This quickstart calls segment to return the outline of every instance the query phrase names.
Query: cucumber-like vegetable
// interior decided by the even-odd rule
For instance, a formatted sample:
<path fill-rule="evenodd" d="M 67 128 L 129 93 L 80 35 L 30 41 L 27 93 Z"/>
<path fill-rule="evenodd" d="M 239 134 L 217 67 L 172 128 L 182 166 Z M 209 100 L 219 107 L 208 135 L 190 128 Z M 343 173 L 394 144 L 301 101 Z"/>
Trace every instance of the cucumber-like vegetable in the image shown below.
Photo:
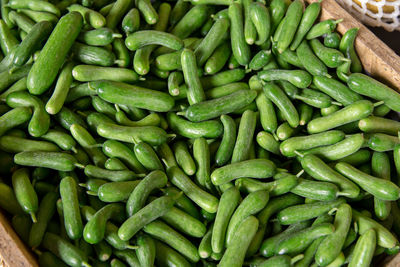
<path fill-rule="evenodd" d="M 60 19 L 42 50 L 38 58 L 35 62 L 28 76 L 27 85 L 29 92 L 36 95 L 39 95 L 48 90 L 55 79 L 73 43 L 77 37 L 82 27 L 82 16 L 76 12 L 71 12 Z M 64 38 L 66 36 L 69 38 Z"/>

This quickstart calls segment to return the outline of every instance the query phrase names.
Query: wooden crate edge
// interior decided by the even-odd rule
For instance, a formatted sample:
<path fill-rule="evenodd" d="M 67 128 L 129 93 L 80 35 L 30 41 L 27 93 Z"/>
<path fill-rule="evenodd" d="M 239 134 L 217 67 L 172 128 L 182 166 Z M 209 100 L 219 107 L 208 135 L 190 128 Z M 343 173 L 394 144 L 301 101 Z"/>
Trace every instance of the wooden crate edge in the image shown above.
<path fill-rule="evenodd" d="M 8 267 L 38 267 L 37 262 L 32 253 L 20 239 L 15 232 L 12 227 L 7 217 L 3 213 L 0 209 L 0 249 L 3 260 Z"/>

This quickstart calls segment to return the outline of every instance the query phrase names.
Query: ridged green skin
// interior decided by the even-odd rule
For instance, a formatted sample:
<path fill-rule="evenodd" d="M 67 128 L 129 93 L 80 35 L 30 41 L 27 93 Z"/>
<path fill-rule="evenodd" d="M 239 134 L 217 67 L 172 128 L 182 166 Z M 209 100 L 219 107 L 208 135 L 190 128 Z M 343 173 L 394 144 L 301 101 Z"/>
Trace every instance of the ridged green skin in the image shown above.
<path fill-rule="evenodd" d="M 312 4 L 308 5 L 304 11 L 303 15 L 301 20 L 297 31 L 290 46 L 290 50 L 295 51 L 300 44 L 303 39 L 311 28 L 314 23 L 318 17 L 321 9 L 321 6 L 319 2 L 313 2 Z"/>
<path fill-rule="evenodd" d="M 225 41 L 217 47 L 207 60 L 204 65 L 204 71 L 205 73 L 210 75 L 218 73 L 225 65 L 229 59 L 231 55 L 230 44 L 229 42 Z"/>
<path fill-rule="evenodd" d="M 66 263 L 70 266 L 78 267 L 84 264 L 88 265 L 88 259 L 86 255 L 76 247 L 66 240 L 61 237 L 51 233 L 46 233 L 42 243 L 43 247 L 47 249 L 60 258 Z"/>
<path fill-rule="evenodd" d="M 276 251 L 279 254 L 292 254 L 290 253 L 296 254 L 302 252 L 316 239 L 322 236 L 326 236 L 332 234 L 335 230 L 332 224 L 327 223 L 323 223 L 323 224 L 312 226 L 296 233 L 290 236 L 278 244 Z"/>
<path fill-rule="evenodd" d="M 182 235 L 166 224 L 158 220 L 156 220 L 144 226 L 143 231 L 159 240 L 164 242 L 176 250 L 192 262 L 197 262 L 200 258 L 196 247 L 187 239 Z"/>
<path fill-rule="evenodd" d="M 72 124 L 69 130 L 70 130 L 71 134 L 78 143 L 83 147 L 85 151 L 90 157 L 96 166 L 104 166 L 106 159 L 105 155 L 102 153 L 101 149 L 97 147 L 92 147 L 97 143 L 93 137 L 85 128 L 78 124 Z"/>
<path fill-rule="evenodd" d="M 131 216 L 140 210 L 145 204 L 146 200 L 151 192 L 156 189 L 163 188 L 166 184 L 168 179 L 164 172 L 157 170 L 150 173 L 144 178 L 142 179 L 132 192 L 129 197 L 126 206 L 127 215 Z"/>
<path fill-rule="evenodd" d="M 135 32 L 127 37 L 125 41 L 126 46 L 129 50 L 134 51 L 144 46 L 148 45 L 155 44 L 163 46 L 170 48 L 174 50 L 180 50 L 183 46 L 183 42 L 180 38 L 169 33 L 162 32 L 150 30 L 139 31 Z"/>
<path fill-rule="evenodd" d="M 138 126 L 160 126 L 161 119 L 159 115 L 156 113 L 151 113 L 142 119 L 137 121 L 133 121 L 123 112 L 125 111 L 120 110 L 115 113 L 115 119 L 118 123 L 122 125 L 135 127 Z"/>
<path fill-rule="evenodd" d="M 7 152 L 12 153 L 17 153 L 25 151 L 43 151 L 54 152 L 59 151 L 58 147 L 50 142 L 33 140 L 19 137 L 6 135 L 1 137 L 0 138 L 0 149 Z"/>
<path fill-rule="evenodd" d="M 28 76 L 27 84 L 29 92 L 36 95 L 40 95 L 49 89 L 56 77 L 58 72 L 62 65 L 73 43 L 77 37 L 82 27 L 82 16 L 76 12 L 71 12 L 60 19 L 42 50 L 38 58 L 34 64 Z M 63 37 L 68 36 L 68 39 Z"/>
<path fill-rule="evenodd" d="M 318 248 L 315 257 L 317 263 L 321 266 L 326 266 L 335 260 L 339 255 L 341 251 L 347 235 L 351 225 L 351 218 L 352 211 L 351 207 L 347 204 L 341 204 L 336 212 L 334 224 L 335 232 L 324 239 Z"/>
<path fill-rule="evenodd" d="M 43 252 L 39 257 L 38 261 L 40 265 L 41 266 L 45 267 L 58 266 L 63 267 L 67 267 L 67 265 L 52 253 L 50 252 Z"/>
<path fill-rule="evenodd" d="M 105 236 L 106 230 L 107 221 L 111 219 L 118 221 L 123 221 L 124 218 L 125 220 L 124 206 L 118 203 L 113 203 L 105 206 L 96 212 L 88 221 L 85 226 L 83 230 L 83 236 L 84 240 L 90 244 L 97 244 L 103 240 Z"/>
<path fill-rule="evenodd" d="M 26 91 L 19 91 L 11 93 L 7 97 L 6 102 L 9 106 L 14 108 L 19 107 L 32 107 L 33 111 L 32 117 L 28 125 L 28 131 L 31 135 L 35 137 L 39 137 L 47 132 L 50 126 L 50 118 L 49 114 L 45 111 L 44 104 L 41 99 L 37 97 L 30 94 Z"/>
<path fill-rule="evenodd" d="M 329 145 L 334 144 L 344 139 L 346 135 L 342 132 L 337 130 L 328 131 L 321 133 L 315 134 L 302 137 L 293 137 L 286 140 L 280 144 L 280 150 L 283 156 L 292 157 L 296 156 L 295 151 L 298 151 L 311 149 L 314 147 Z"/>
<path fill-rule="evenodd" d="M 290 207 L 283 210 L 278 213 L 277 217 L 280 223 L 284 225 L 290 225 L 290 224 L 310 219 L 315 218 L 329 211 L 333 208 L 336 208 L 346 201 L 342 198 L 337 198 L 339 199 L 328 202 L 317 202 L 309 204 L 303 204 Z"/>
<path fill-rule="evenodd" d="M 211 246 L 212 231 L 213 227 L 210 227 L 207 232 L 201 240 L 199 245 L 198 248 L 198 253 L 201 259 L 202 258 L 207 258 L 211 256 L 213 252 Z"/>
<path fill-rule="evenodd" d="M 307 198 L 322 201 L 331 201 L 336 199 L 339 189 L 336 185 L 332 183 L 315 181 L 299 179 L 299 183 L 295 187 L 291 189 L 291 192 L 297 195 Z"/>
<path fill-rule="evenodd" d="M 391 178 L 391 168 L 390 159 L 387 153 L 381 152 L 374 152 L 372 157 L 371 162 L 372 175 L 388 180 L 392 179 Z M 390 202 L 384 201 L 374 197 L 374 207 L 375 215 L 381 220 L 386 220 L 391 212 L 391 206 Z"/>
<path fill-rule="evenodd" d="M 168 177 L 171 183 L 184 192 L 184 194 L 194 202 L 200 207 L 210 213 L 216 213 L 217 211 L 219 201 L 216 197 L 205 191 L 196 185 L 182 170 L 175 166 L 168 169 L 167 172 Z"/>
<path fill-rule="evenodd" d="M 231 22 L 227 19 L 223 18 L 221 19 L 217 19 L 213 24 L 213 25 L 207 34 L 196 48 L 194 52 L 196 56 L 196 59 L 198 66 L 203 66 L 204 64 L 218 46 L 220 45 L 224 38 L 224 34 L 229 28 Z"/>
<path fill-rule="evenodd" d="M 397 244 L 397 240 L 396 238 L 389 230 L 379 223 L 372 219 L 363 215 L 357 211 L 353 209 L 352 211 L 352 215 L 353 219 L 358 225 L 358 230 L 359 234 L 363 234 L 367 231 L 372 228 L 376 230 L 377 237 L 376 241 L 379 246 L 387 248 L 392 248 Z"/>
<path fill-rule="evenodd" d="M 129 170 L 109 170 L 89 164 L 85 166 L 84 172 L 87 177 L 91 177 L 96 178 L 108 180 L 114 182 L 128 181 L 137 179 L 138 178 L 142 176 L 137 174 Z"/>
<path fill-rule="evenodd" d="M 1 137 L 4 133 L 18 125 L 22 124 L 30 119 L 32 115 L 32 110 L 28 107 L 17 107 L 7 112 L 0 117 L 0 126 L 1 124 L 0 131 L 0 135 Z"/>
<path fill-rule="evenodd" d="M 215 155 L 215 162 L 217 166 L 221 166 L 227 163 L 231 158 L 233 152 L 236 139 L 236 135 L 237 133 L 235 121 L 230 117 L 227 115 L 221 115 L 220 119 L 224 127 L 223 135 L 222 140 Z"/>
<path fill-rule="evenodd" d="M 115 157 L 119 159 L 131 169 L 136 172 L 139 173 L 144 173 L 146 169 L 141 164 L 136 157 L 134 153 L 129 147 L 122 143 L 114 140 L 108 140 L 103 143 L 103 147 L 102 149 L 103 153 L 109 157 Z"/>
<path fill-rule="evenodd" d="M 204 236 L 207 230 L 205 224 L 199 220 L 191 216 L 187 213 L 175 207 L 174 206 L 171 210 L 161 217 L 161 219 L 178 231 L 190 236 L 200 238 Z"/>
<path fill-rule="evenodd" d="M 33 20 L 23 14 L 18 13 L 15 11 L 11 11 L 9 14 L 9 19 L 14 23 L 22 30 L 27 33 L 28 32 L 32 29 L 35 23 Z M 23 39 L 22 36 L 21 39 Z"/>
<path fill-rule="evenodd" d="M 222 134 L 223 130 L 223 126 L 219 121 L 213 120 L 198 122 L 197 123 L 188 121 L 171 112 L 168 112 L 167 117 L 168 123 L 172 130 L 178 134 L 188 138 L 198 138 L 202 137 L 207 138 L 217 138 Z"/>
<path fill-rule="evenodd" d="M 372 153 L 369 150 L 365 149 L 361 149 L 356 152 L 343 158 L 339 161 L 344 162 L 356 166 L 359 166 L 366 163 L 370 161 Z"/>
<path fill-rule="evenodd" d="M 235 163 L 247 160 L 249 159 L 250 150 L 256 126 L 256 113 L 250 110 L 245 110 L 242 115 L 240 121 L 236 140 L 235 145 L 233 149 L 231 163 Z"/>
<path fill-rule="evenodd" d="M 8 2 L 8 6 L 13 9 L 28 9 L 36 11 L 43 11 L 55 14 L 55 15 L 60 16 L 60 11 L 57 7 L 50 3 L 43 1 L 38 1 L 37 3 L 28 1 L 20 0 L 12 0 Z"/>
<path fill-rule="evenodd" d="M 291 259 L 289 256 L 283 255 L 276 255 L 278 256 L 274 256 L 264 261 L 259 265 L 262 267 L 272 267 L 276 266 L 287 267 L 291 266 Z"/>
<path fill-rule="evenodd" d="M 190 267 L 191 265 L 186 259 L 186 258 L 176 251 L 163 243 L 159 241 L 156 241 L 156 263 L 161 266 L 166 266 L 170 265 L 175 266 Z"/>
<path fill-rule="evenodd" d="M 272 54 L 270 50 L 261 50 L 256 54 L 254 55 L 249 64 L 249 68 L 253 70 L 260 70 L 272 60 Z"/>
<path fill-rule="evenodd" d="M 74 79 L 83 82 L 88 82 L 96 80 L 108 80 L 118 82 L 133 83 L 139 80 L 139 76 L 132 70 L 119 68 L 105 67 L 86 65 L 78 65 L 73 68 L 72 73 Z"/>
<path fill-rule="evenodd" d="M 232 240 L 232 245 L 228 247 L 219 263 L 219 266 L 224 267 L 231 267 L 235 266 L 239 267 L 242 266 L 247 249 L 257 230 L 259 225 L 257 218 L 253 216 L 249 216 L 244 220 L 242 222 L 239 226 L 235 235 Z"/>
<path fill-rule="evenodd" d="M 264 149 L 275 154 L 280 155 L 280 150 L 279 148 L 280 144 L 270 133 L 262 131 L 258 133 L 256 137 L 257 144 Z"/>
<path fill-rule="evenodd" d="M 276 254 L 278 245 L 284 240 L 291 236 L 292 235 L 300 231 L 305 229 L 310 226 L 310 222 L 306 221 L 297 223 L 291 225 L 283 231 L 279 233 L 265 239 L 262 243 L 260 249 L 260 253 L 265 257 L 270 257 Z"/>
<path fill-rule="evenodd" d="M 209 6 L 205 5 L 198 5 L 190 9 L 179 21 L 174 27 L 171 31 L 171 34 L 183 39 L 189 36 L 203 25 L 209 15 L 211 10 Z M 174 16 L 174 14 L 171 14 L 171 20 Z"/>
<path fill-rule="evenodd" d="M 173 206 L 175 202 L 176 196 L 172 197 L 168 196 L 163 196 L 151 202 L 125 221 L 120 227 L 118 231 L 118 236 L 123 240 L 128 240 L 133 237 L 136 233 L 144 227 L 144 226 L 160 217 L 169 211 Z"/>
<path fill-rule="evenodd" d="M 11 28 L 14 26 L 15 26 L 13 21 L 9 18 L 9 13 L 11 10 L 7 5 L 9 1 L 10 0 L 2 0 L 1 3 L 1 11 L 2 17 L 6 25 Z"/>
<path fill-rule="evenodd" d="M 291 83 L 295 86 L 299 88 L 306 88 L 311 84 L 312 80 L 312 76 L 307 72 L 303 70 L 289 70 L 277 69 L 273 69 L 271 70 L 264 70 L 257 73 L 258 77 L 262 80 L 269 81 L 282 80 L 287 81 Z"/>
<path fill-rule="evenodd" d="M 256 45 L 261 45 L 266 42 L 270 35 L 271 22 L 269 10 L 262 4 L 257 2 L 250 4 L 249 11 L 249 13 L 251 20 L 255 27 L 257 31 L 258 37 L 256 41 L 255 42 Z"/>
<path fill-rule="evenodd" d="M 22 91 L 27 89 L 26 83 L 27 79 L 26 75 L 25 77 L 23 77 L 17 81 L 5 91 L 1 94 L 0 95 L 0 100 L 5 101 L 8 95 L 14 92 L 18 91 Z M 0 113 L 4 113 L 3 111 Z"/>
<path fill-rule="evenodd" d="M 48 101 L 47 102 L 45 108 L 48 113 L 53 115 L 59 112 L 62 108 L 67 97 L 69 89 L 73 81 L 72 73 L 71 73 L 74 66 L 74 62 L 67 62 L 63 67 L 59 76 L 54 90 L 52 95 Z"/>
<path fill-rule="evenodd" d="M 196 173 L 196 165 L 192 156 L 187 147 L 186 143 L 182 141 L 177 141 L 179 142 L 175 142 L 173 147 L 174 153 L 176 160 L 177 165 L 182 168 L 182 169 L 186 174 L 190 176 Z"/>
<path fill-rule="evenodd" d="M 83 231 L 83 226 L 79 207 L 78 196 L 78 191 L 77 193 L 78 186 L 76 183 L 75 179 L 70 176 L 67 176 L 61 180 L 60 185 L 60 192 L 64 217 L 64 222 L 68 236 L 74 240 L 78 239 L 82 237 Z"/>
<path fill-rule="evenodd" d="M 196 219 L 199 219 L 200 217 L 199 211 L 192 201 L 187 197 L 187 196 L 183 195 L 178 199 L 176 200 L 175 207 L 177 207 Z M 175 195 L 179 193 L 180 191 L 176 188 L 171 186 L 164 189 L 164 193 L 167 195 Z"/>
<path fill-rule="evenodd" d="M 365 100 L 360 100 L 341 109 L 327 116 L 322 117 L 314 119 L 308 123 L 307 127 L 308 133 L 317 133 L 332 129 L 343 125 L 355 121 L 368 117 L 373 111 L 374 107 L 371 101 Z"/>
<path fill-rule="evenodd" d="M 55 15 L 51 13 L 42 11 L 37 11 L 25 9 L 18 11 L 20 12 L 36 22 L 36 23 L 46 21 L 53 23 L 53 24 L 57 23 L 58 19 L 59 18 Z"/>
<path fill-rule="evenodd" d="M 29 174 L 29 170 L 26 168 L 22 168 L 15 171 L 12 175 L 12 184 L 15 194 L 16 199 L 23 210 L 31 216 L 33 222 L 35 223 L 37 222 L 36 215 L 39 205 L 38 201 L 38 197 L 30 180 Z"/>
<path fill-rule="evenodd" d="M 205 90 L 224 85 L 235 82 L 237 82 L 243 79 L 246 73 L 244 69 L 242 68 L 237 68 L 235 69 L 234 69 L 223 71 L 213 75 L 202 77 L 200 78 L 203 87 Z"/>
<path fill-rule="evenodd" d="M 196 56 L 192 50 L 186 48 L 182 51 L 181 58 L 181 63 L 184 79 L 188 87 L 187 97 L 190 105 L 196 104 L 205 100 L 205 96 L 202 84 L 201 84 L 197 69 L 197 63 Z"/>
<path fill-rule="evenodd" d="M 139 247 L 140 248 L 136 249 L 136 253 L 140 266 L 146 267 L 150 267 L 154 265 L 154 263 L 156 256 L 156 245 L 154 239 L 150 237 L 151 236 L 144 234 L 142 234 L 137 237 L 136 242 Z"/>
<path fill-rule="evenodd" d="M 106 22 L 106 20 L 104 16 L 100 13 L 92 9 L 76 4 L 72 4 L 67 8 L 69 12 L 75 12 L 73 11 L 80 13 L 83 18 L 85 18 L 85 21 L 89 24 L 95 29 L 100 28 L 105 26 Z"/>
<path fill-rule="evenodd" d="M 211 179 L 214 185 L 221 185 L 235 179 L 243 177 L 249 177 L 261 179 L 270 177 L 274 175 L 276 171 L 276 168 L 274 163 L 266 159 L 253 159 L 230 164 L 224 166 L 216 169 L 211 173 Z"/>
<path fill-rule="evenodd" d="M 68 134 L 64 132 L 63 131 L 50 129 L 46 134 L 41 136 L 42 139 L 53 142 L 54 143 L 60 148 L 63 150 L 71 150 L 71 151 L 75 149 L 76 143 L 74 139 Z"/>
<path fill-rule="evenodd" d="M 246 196 L 236 209 L 229 221 L 229 223 L 226 232 L 226 247 L 232 246 L 232 240 L 233 240 L 237 230 L 241 223 L 249 216 L 257 214 L 260 211 L 266 206 L 269 200 L 269 193 L 265 190 L 258 190 L 260 191 L 253 192 Z"/>
<path fill-rule="evenodd" d="M 172 97 L 168 94 L 161 92 L 153 90 L 135 86 L 124 83 L 107 81 L 94 81 L 89 83 L 89 87 L 97 91 L 98 95 L 103 99 L 109 102 L 116 104 L 127 105 L 159 112 L 165 112 L 170 110 L 174 105 L 174 101 Z"/>
<path fill-rule="evenodd" d="M 356 198 L 360 194 L 360 190 L 357 185 L 340 174 L 332 169 L 319 158 L 314 155 L 305 155 L 301 160 L 301 164 L 305 171 L 315 179 L 321 181 L 331 182 L 339 186 L 341 190 L 342 195 L 351 198 Z"/>
<path fill-rule="evenodd" d="M 0 183 L 0 193 L 1 191 L 0 198 L 0 206 L 5 210 L 11 214 L 14 215 L 25 215 L 25 214 L 17 200 L 14 192 L 13 188 L 3 183 Z"/>
<path fill-rule="evenodd" d="M 333 48 L 339 48 L 340 43 L 341 39 L 340 35 L 338 33 L 334 32 L 334 33 L 327 34 L 324 38 L 324 44 L 326 47 Z"/>
<path fill-rule="evenodd" d="M 395 111 L 400 111 L 400 107 L 399 100 L 400 102 L 400 97 L 397 92 L 380 82 L 364 74 L 359 73 L 355 73 L 350 75 L 347 83 L 350 89 L 354 91 L 359 94 L 367 96 L 373 99 L 380 100 L 384 101 L 386 106 L 390 108 Z"/>
<path fill-rule="evenodd" d="M 302 15 L 303 15 L 303 5 L 301 1 L 293 1 L 289 6 L 284 19 L 285 20 L 281 31 L 279 35 L 277 48 L 279 52 L 280 53 L 281 53 L 287 49 L 290 45 L 295 35 L 297 29 L 300 23 Z"/>
<path fill-rule="evenodd" d="M 37 215 L 37 223 L 33 224 L 30 230 L 29 235 L 29 240 L 28 242 L 29 246 L 34 248 L 39 246 L 42 241 L 44 235 L 48 225 L 51 219 L 55 212 L 56 208 L 56 202 L 58 198 L 58 194 L 54 192 L 50 192 L 45 195 L 40 203 L 39 208 Z"/>
<path fill-rule="evenodd" d="M 335 30 L 336 26 L 340 21 L 336 21 L 332 19 L 328 19 L 320 22 L 314 25 L 309 31 L 306 36 L 306 39 L 309 40 L 317 38 L 321 36 L 327 35 L 331 33 Z"/>
<path fill-rule="evenodd" d="M 137 2 L 137 6 L 139 10 L 143 15 L 144 18 L 147 23 L 151 25 L 157 23 L 159 19 L 156 11 L 153 7 L 151 1 L 147 0 L 138 0 Z"/>
<path fill-rule="evenodd" d="M 313 52 L 306 40 L 305 40 L 300 43 L 300 44 L 296 50 L 296 53 L 298 57 L 302 64 L 308 72 L 309 72 L 314 76 L 328 76 L 328 70 L 324 63 L 318 59 L 318 58 Z"/>
<path fill-rule="evenodd" d="M 400 188 L 395 184 L 388 180 L 383 179 L 372 176 L 365 173 L 348 164 L 349 163 L 340 162 L 335 165 L 335 169 L 357 184 L 363 189 L 373 195 L 382 200 L 394 201 L 400 198 Z"/>
<path fill-rule="evenodd" d="M 131 9 L 131 10 L 127 12 L 122 21 L 122 28 L 125 33 L 128 34 L 132 33 L 138 30 L 140 26 L 140 15 L 138 9 L 134 8 Z"/>
<path fill-rule="evenodd" d="M 347 156 L 351 155 L 356 152 L 362 147 L 364 143 L 364 139 L 363 134 L 352 134 L 354 135 L 349 135 L 343 140 L 332 145 L 318 147 L 302 152 L 305 155 L 309 154 L 313 154 L 330 161 L 338 160 Z"/>
<path fill-rule="evenodd" d="M 106 138 L 120 141 L 130 143 L 135 143 L 141 141 L 148 143 L 150 145 L 156 146 L 166 142 L 168 137 L 165 131 L 159 127 L 151 126 L 132 127 L 126 126 L 120 126 L 116 124 L 106 123 L 101 123 L 97 128 L 97 133 L 101 136 Z"/>
<path fill-rule="evenodd" d="M 29 33 L 23 41 L 18 46 L 13 52 L 14 53 L 13 62 L 13 66 L 20 67 L 26 63 L 33 52 L 37 50 L 39 45 L 49 36 L 53 28 L 52 24 L 48 21 L 44 21 L 36 24 Z"/>
<path fill-rule="evenodd" d="M 104 202 L 117 202 L 124 201 L 128 199 L 131 193 L 138 184 L 139 184 L 140 180 L 134 180 L 136 181 L 114 182 L 106 183 L 99 187 L 98 191 L 97 193 L 100 200 Z"/>
<path fill-rule="evenodd" d="M 287 174 L 287 175 L 271 182 L 262 182 L 255 179 L 247 178 L 240 178 L 235 181 L 235 186 L 237 186 L 241 192 L 245 192 L 250 193 L 261 190 L 265 190 L 268 191 L 271 197 L 275 196 L 279 196 L 287 193 L 294 189 L 299 183 L 298 179 L 295 175 Z"/>
<path fill-rule="evenodd" d="M 213 228 L 211 243 L 212 249 L 213 252 L 220 253 L 222 252 L 225 244 L 226 234 L 229 222 L 236 208 L 239 203 L 240 197 L 240 193 L 236 187 L 231 187 L 222 194 L 220 201 Z"/>
<path fill-rule="evenodd" d="M 397 121 L 389 119 L 376 116 L 370 116 L 359 121 L 358 126 L 360 130 L 366 133 L 372 133 L 377 132 L 391 135 L 395 136 L 400 130 L 400 123 Z"/>
<path fill-rule="evenodd" d="M 361 234 L 361 235 L 357 241 L 356 245 L 354 248 L 353 254 L 350 261 L 348 266 L 353 267 L 358 266 L 362 267 L 366 266 L 370 266 L 375 249 L 376 245 L 376 232 L 374 229 L 370 229 L 365 232 L 366 233 Z"/>
<path fill-rule="evenodd" d="M 250 62 L 250 49 L 246 41 L 244 36 L 243 21 L 244 21 L 243 16 L 243 7 L 238 3 L 232 3 L 229 7 L 229 17 L 231 21 L 231 27 L 230 31 L 231 37 L 232 52 L 239 64 L 245 66 Z"/>
<path fill-rule="evenodd" d="M 317 39 L 313 39 L 309 42 L 312 49 L 317 56 L 327 67 L 332 68 L 336 68 L 340 66 L 343 62 L 344 57 L 342 53 L 338 50 L 326 47 Z"/>
<path fill-rule="evenodd" d="M 58 152 L 52 152 L 30 151 L 22 152 L 15 155 L 14 158 L 15 163 L 20 165 L 27 166 L 43 167 L 57 170 L 62 171 L 72 171 L 75 167 L 77 161 L 74 156 L 66 153 Z"/>
<path fill-rule="evenodd" d="M 313 84 L 320 90 L 334 99 L 339 102 L 346 106 L 351 104 L 359 100 L 362 100 L 362 97 L 357 93 L 351 90 L 340 82 L 332 78 L 325 77 L 321 76 L 314 76 L 313 80 Z"/>
<path fill-rule="evenodd" d="M 222 115 L 227 114 L 244 107 L 251 103 L 255 98 L 258 94 L 253 90 L 240 90 L 231 94 L 218 98 L 211 100 L 205 101 L 192 105 L 185 111 L 185 115 L 190 121 L 197 122 L 203 121 L 216 118 Z"/>
<path fill-rule="evenodd" d="M 362 70 L 362 65 L 357 55 L 354 44 L 356 36 L 357 36 L 359 29 L 360 28 L 354 28 L 350 29 L 343 35 L 339 45 L 339 48 L 341 52 L 351 59 L 351 72 L 355 73 L 363 71 Z"/>
<path fill-rule="evenodd" d="M 211 184 L 210 175 L 210 170 L 211 166 L 210 159 L 210 153 L 209 146 L 205 138 L 198 138 L 194 140 L 193 145 L 193 156 L 197 166 L 195 176 L 197 181 L 200 185 L 204 187 L 209 188 Z"/>
<path fill-rule="evenodd" d="M 108 28 L 113 29 L 121 22 L 123 15 L 127 12 L 131 5 L 131 1 L 123 0 L 119 0 L 114 3 L 111 8 L 106 17 L 106 25 Z"/>

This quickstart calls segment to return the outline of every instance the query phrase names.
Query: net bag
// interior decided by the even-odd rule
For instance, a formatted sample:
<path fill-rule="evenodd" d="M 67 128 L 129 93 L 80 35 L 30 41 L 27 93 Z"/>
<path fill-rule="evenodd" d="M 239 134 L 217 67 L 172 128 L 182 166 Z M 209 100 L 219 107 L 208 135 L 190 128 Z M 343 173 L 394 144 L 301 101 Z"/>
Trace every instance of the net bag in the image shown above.
<path fill-rule="evenodd" d="M 400 31 L 400 0 L 337 0 L 343 7 L 351 13 L 357 18 L 366 24 L 372 26 L 377 27 L 382 27 L 388 31 L 392 31 L 396 30 Z"/>

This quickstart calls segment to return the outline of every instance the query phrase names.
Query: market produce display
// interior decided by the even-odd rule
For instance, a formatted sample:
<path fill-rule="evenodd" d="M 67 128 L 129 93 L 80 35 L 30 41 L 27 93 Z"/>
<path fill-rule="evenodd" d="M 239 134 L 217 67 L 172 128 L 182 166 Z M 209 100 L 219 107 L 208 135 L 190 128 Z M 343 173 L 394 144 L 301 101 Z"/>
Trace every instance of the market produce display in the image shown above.
<path fill-rule="evenodd" d="M 0 65 L 0 206 L 10 217 L 14 230 L 38 258 L 39 266 L 114 266 L 219 266 L 223 267 L 246 266 L 369 266 L 383 257 L 399 253 L 400 211 L 397 201 L 400 197 L 400 124 L 397 113 L 400 109 L 400 93 L 365 74 L 354 46 L 358 28 L 349 29 L 342 37 L 335 30 L 342 19 L 319 21 L 320 1 L 305 6 L 302 1 L 276 0 L 266 1 L 196 0 L 169 2 L 142 0 L 67 0 L 57 1 L 1 0 L 0 41 L 2 56 Z"/>

